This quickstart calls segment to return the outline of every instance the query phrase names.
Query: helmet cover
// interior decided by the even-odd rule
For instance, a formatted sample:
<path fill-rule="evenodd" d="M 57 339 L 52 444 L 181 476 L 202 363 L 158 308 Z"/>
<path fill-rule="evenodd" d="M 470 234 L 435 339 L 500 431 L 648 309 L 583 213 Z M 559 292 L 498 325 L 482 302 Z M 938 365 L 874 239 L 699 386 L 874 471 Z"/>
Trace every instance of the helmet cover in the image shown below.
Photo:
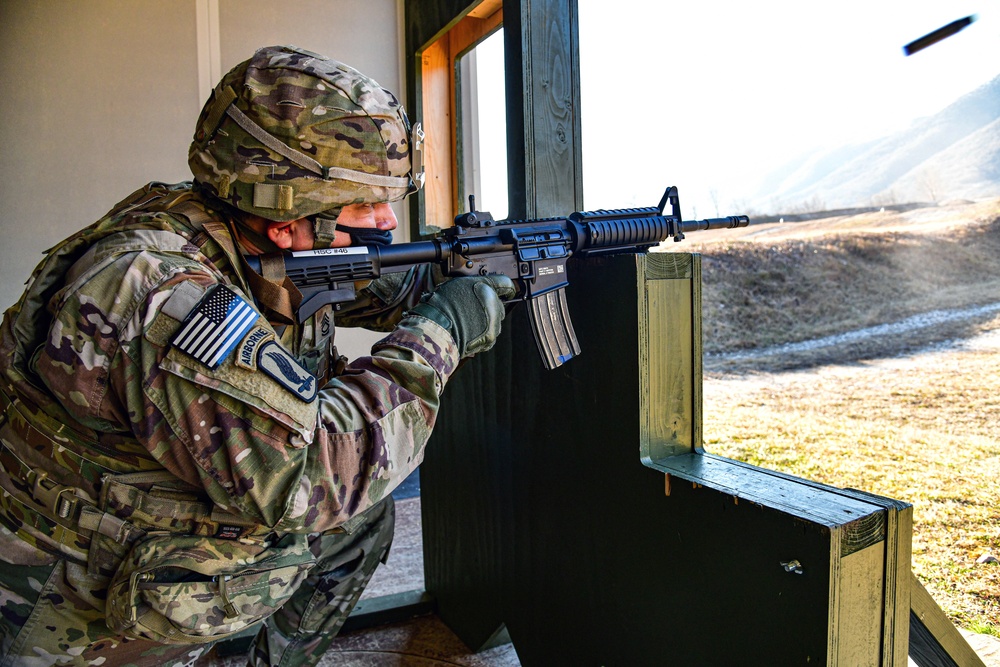
<path fill-rule="evenodd" d="M 260 48 L 252 58 L 236 66 L 219 82 L 202 111 L 189 153 L 189 164 L 196 181 L 207 187 L 214 195 L 241 210 L 274 221 L 290 221 L 358 203 L 379 203 L 399 200 L 419 188 L 424 178 L 418 158 L 423 136 L 418 124 L 411 128 L 404 110 L 393 94 L 368 77 L 343 63 L 289 45 Z"/>

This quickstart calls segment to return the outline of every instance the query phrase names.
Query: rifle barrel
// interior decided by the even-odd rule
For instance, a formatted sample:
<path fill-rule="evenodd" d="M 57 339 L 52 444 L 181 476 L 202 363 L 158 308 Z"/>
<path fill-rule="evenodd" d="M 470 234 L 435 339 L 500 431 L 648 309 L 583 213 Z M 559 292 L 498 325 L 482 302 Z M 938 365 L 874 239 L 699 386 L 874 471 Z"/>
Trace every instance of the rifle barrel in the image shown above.
<path fill-rule="evenodd" d="M 729 229 L 748 226 L 749 222 L 749 217 L 744 215 L 730 216 L 722 218 L 713 218 L 697 221 L 682 221 L 680 225 L 682 232 L 707 230 L 716 229 Z"/>

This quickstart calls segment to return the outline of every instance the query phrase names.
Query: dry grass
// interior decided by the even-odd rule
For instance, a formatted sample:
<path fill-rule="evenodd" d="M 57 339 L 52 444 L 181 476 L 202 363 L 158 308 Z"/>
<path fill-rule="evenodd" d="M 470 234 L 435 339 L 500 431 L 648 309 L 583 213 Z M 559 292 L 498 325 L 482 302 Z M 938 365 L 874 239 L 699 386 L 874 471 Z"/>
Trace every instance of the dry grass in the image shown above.
<path fill-rule="evenodd" d="M 822 349 L 797 355 L 793 363 L 764 365 L 765 369 L 796 367 L 797 371 L 762 373 L 751 360 L 738 367 L 706 364 L 704 427 L 707 449 L 719 454 L 837 486 L 856 488 L 910 502 L 914 507 L 913 568 L 943 609 L 962 627 L 1000 636 L 1000 565 L 975 562 L 982 554 L 1000 555 L 1000 319 L 992 315 L 972 322 L 922 329 L 903 336 L 837 349 Z M 1000 302 L 1000 219 L 970 220 L 944 238 L 936 233 L 890 231 L 767 242 L 704 245 L 706 349 L 718 352 L 804 340 L 901 319 L 924 311 Z M 994 346 L 966 347 L 950 343 L 928 352 L 912 352 L 926 343 L 996 330 Z"/>
<path fill-rule="evenodd" d="M 706 447 L 711 452 L 840 487 L 858 488 L 914 504 L 913 565 L 916 573 L 949 615 L 963 626 L 1000 635 L 1000 565 L 975 563 L 984 552 L 1000 556 L 1000 424 L 1000 354 L 994 350 L 924 354 L 893 364 L 862 364 L 847 368 L 822 368 L 808 373 L 788 373 L 779 378 L 755 377 L 749 380 L 707 379 L 704 411 Z"/>
<path fill-rule="evenodd" d="M 859 227 L 855 219 L 820 221 L 807 225 L 772 225 L 740 240 L 688 246 L 703 253 L 704 271 L 703 301 L 705 350 L 708 354 L 725 350 L 748 349 L 804 340 L 894 321 L 931 310 L 972 306 L 1000 300 L 1000 200 L 993 206 L 978 206 L 956 212 L 961 225 L 946 217 L 939 225 L 908 226 L 906 217 L 896 216 L 896 226 L 882 219 L 877 226 Z"/>

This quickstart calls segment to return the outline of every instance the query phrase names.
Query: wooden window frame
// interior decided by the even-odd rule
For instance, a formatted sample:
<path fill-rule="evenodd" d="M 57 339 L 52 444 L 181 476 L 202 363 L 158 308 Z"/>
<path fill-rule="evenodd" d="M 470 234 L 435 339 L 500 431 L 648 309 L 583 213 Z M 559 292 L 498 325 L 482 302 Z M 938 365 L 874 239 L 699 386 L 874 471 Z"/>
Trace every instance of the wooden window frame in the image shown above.
<path fill-rule="evenodd" d="M 424 165 L 426 178 L 423 195 L 423 213 L 417 232 L 423 236 L 453 225 L 454 218 L 463 209 L 459 199 L 459 148 L 456 62 L 468 51 L 502 26 L 503 18 L 502 0 L 483 0 L 453 26 L 419 52 L 421 91 L 421 121 L 425 130 Z"/>

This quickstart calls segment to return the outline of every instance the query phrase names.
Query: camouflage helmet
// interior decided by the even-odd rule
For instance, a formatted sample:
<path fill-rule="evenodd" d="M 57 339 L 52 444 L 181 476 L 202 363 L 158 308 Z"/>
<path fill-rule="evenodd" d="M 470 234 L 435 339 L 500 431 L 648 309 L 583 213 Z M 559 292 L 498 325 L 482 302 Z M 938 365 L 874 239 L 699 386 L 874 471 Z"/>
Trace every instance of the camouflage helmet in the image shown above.
<path fill-rule="evenodd" d="M 353 68 L 326 57 L 290 46 L 260 48 L 252 58 L 236 66 L 219 82 L 202 111 L 189 153 L 189 165 L 195 178 L 219 198 L 241 210 L 274 221 L 289 221 L 356 203 L 379 203 L 400 200 L 423 185 L 423 173 L 418 159 L 423 137 L 418 124 L 412 129 L 402 106 L 389 91 Z"/>

